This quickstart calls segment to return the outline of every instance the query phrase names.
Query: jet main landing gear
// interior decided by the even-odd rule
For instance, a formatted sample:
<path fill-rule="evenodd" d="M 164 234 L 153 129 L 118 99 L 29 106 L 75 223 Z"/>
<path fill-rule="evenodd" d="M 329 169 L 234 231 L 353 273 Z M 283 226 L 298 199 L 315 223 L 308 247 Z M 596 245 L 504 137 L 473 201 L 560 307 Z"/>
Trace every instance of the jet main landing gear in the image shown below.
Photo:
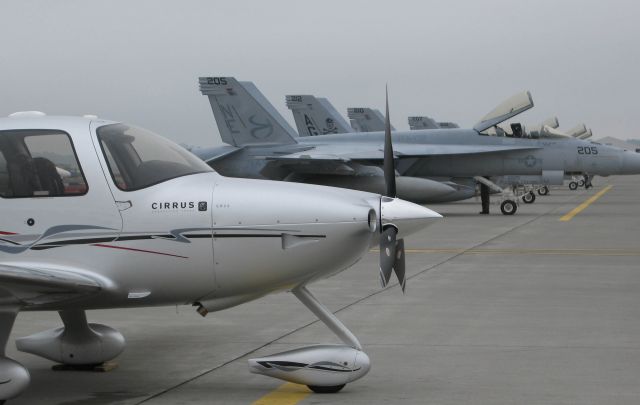
<path fill-rule="evenodd" d="M 485 177 L 479 176 L 473 177 L 480 185 L 483 208 L 482 214 L 488 214 L 489 196 L 489 191 L 490 189 L 500 193 L 502 197 L 500 208 L 503 215 L 513 215 L 517 211 L 518 205 L 517 201 L 519 197 L 514 192 L 507 189 L 504 189 Z"/>
<path fill-rule="evenodd" d="M 535 202 L 536 198 L 535 193 L 534 195 L 533 191 L 530 191 L 522 196 L 522 198 L 523 202 L 527 204 L 531 204 Z"/>

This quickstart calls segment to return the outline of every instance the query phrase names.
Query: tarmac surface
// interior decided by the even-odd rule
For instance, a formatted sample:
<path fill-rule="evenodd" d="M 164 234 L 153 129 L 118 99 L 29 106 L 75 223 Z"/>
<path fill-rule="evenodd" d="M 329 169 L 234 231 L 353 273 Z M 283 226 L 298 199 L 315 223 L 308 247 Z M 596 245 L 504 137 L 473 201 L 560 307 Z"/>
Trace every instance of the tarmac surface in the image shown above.
<path fill-rule="evenodd" d="M 596 189 L 569 191 L 567 187 L 552 189 L 550 196 L 538 197 L 534 204 L 521 204 L 515 216 L 503 216 L 494 204 L 491 215 L 479 216 L 479 201 L 428 206 L 444 215 L 445 219 L 406 240 L 408 283 L 405 297 L 396 283 L 383 290 L 378 285 L 378 253 L 373 251 L 353 267 L 329 279 L 311 285 L 309 289 L 341 319 L 361 341 L 373 364 L 370 373 L 337 394 L 312 394 L 305 388 L 248 372 L 247 359 L 311 344 L 339 343 L 338 339 L 290 293 L 277 294 L 202 318 L 190 307 L 97 311 L 88 312 L 90 322 L 104 323 L 121 331 L 127 339 L 127 349 L 117 360 L 118 368 L 109 372 L 52 371 L 50 361 L 16 351 L 13 339 L 62 325 L 55 313 L 23 313 L 18 316 L 6 353 L 29 368 L 33 380 L 28 390 L 11 404 L 282 404 L 636 404 L 640 401 L 640 176 L 595 178 Z M 559 219 L 609 185 L 614 186 L 569 220 Z"/>

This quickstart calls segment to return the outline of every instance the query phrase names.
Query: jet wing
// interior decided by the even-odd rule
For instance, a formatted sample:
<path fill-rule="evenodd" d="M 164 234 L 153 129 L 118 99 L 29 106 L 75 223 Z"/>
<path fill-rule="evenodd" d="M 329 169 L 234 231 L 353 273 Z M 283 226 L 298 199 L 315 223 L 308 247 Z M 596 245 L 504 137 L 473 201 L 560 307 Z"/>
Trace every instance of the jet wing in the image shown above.
<path fill-rule="evenodd" d="M 366 149 L 360 145 L 356 145 L 352 148 L 347 144 L 342 144 L 340 150 L 351 151 L 353 152 L 337 152 L 335 146 L 321 145 L 309 150 L 287 154 L 256 157 L 268 161 L 270 170 L 276 167 L 283 169 L 288 173 L 324 175 L 352 175 L 360 172 L 363 165 L 374 164 L 383 160 L 383 146 Z M 394 146 L 394 155 L 398 158 L 425 158 L 442 156 L 465 155 L 472 155 L 492 153 L 503 153 L 511 151 L 522 151 L 540 149 L 536 147 L 509 146 L 497 145 L 419 145 L 404 144 Z"/>
<path fill-rule="evenodd" d="M 382 144 L 378 147 L 364 148 L 358 144 L 352 148 L 345 144 L 341 144 L 340 149 L 354 152 L 337 152 L 335 146 L 324 147 L 324 145 L 320 145 L 313 149 L 300 152 L 287 154 L 277 156 L 269 155 L 261 158 L 271 161 L 290 162 L 296 161 L 315 162 L 339 162 L 343 163 L 357 161 L 384 160 Z M 531 146 L 489 145 L 442 145 L 404 144 L 394 146 L 394 153 L 397 158 L 408 157 L 430 157 L 452 155 L 463 155 L 493 153 L 500 153 L 512 151 L 541 149 L 539 147 Z"/>
<path fill-rule="evenodd" d="M 7 265 L 0 264 L 0 290 L 12 296 L 24 305 L 39 305 L 65 301 L 97 293 L 102 290 L 101 284 L 96 280 L 77 271 L 44 268 L 37 266 Z"/>

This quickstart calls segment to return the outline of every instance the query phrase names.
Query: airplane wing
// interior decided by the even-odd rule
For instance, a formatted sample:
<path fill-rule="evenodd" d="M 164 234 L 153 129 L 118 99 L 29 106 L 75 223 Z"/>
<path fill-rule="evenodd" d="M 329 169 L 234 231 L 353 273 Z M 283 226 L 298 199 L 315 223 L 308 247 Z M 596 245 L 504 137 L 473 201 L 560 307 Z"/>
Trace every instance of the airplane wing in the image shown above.
<path fill-rule="evenodd" d="M 326 162 L 330 161 L 339 162 L 383 160 L 383 151 L 382 146 L 377 147 L 365 148 L 359 144 L 354 145 L 351 147 L 346 144 L 341 144 L 341 150 L 349 150 L 352 152 L 337 152 L 334 145 L 324 149 L 324 145 L 320 145 L 310 150 L 286 154 L 279 156 L 269 155 L 261 158 L 272 161 L 322 161 Z M 397 158 L 410 157 L 430 157 L 452 155 L 460 155 L 494 153 L 498 153 L 521 150 L 534 150 L 540 148 L 533 146 L 489 145 L 438 145 L 408 144 L 394 145 L 394 153 Z"/>
<path fill-rule="evenodd" d="M 383 146 L 366 149 L 359 145 L 353 148 L 343 143 L 340 150 L 349 150 L 353 152 L 337 152 L 335 146 L 329 146 L 325 148 L 321 145 L 309 150 L 279 155 L 257 156 L 256 158 L 268 161 L 268 170 L 278 167 L 290 173 L 322 175 L 351 175 L 356 174 L 362 170 L 362 164 L 366 165 L 375 162 L 383 160 Z M 398 158 L 424 158 L 442 156 L 467 155 L 495 153 L 501 153 L 520 150 L 522 151 L 540 149 L 536 147 L 509 146 L 497 145 L 410 145 L 404 144 L 394 146 L 394 155 Z"/>
<path fill-rule="evenodd" d="M 76 271 L 44 268 L 37 266 L 8 265 L 0 264 L 0 289 L 26 306 L 47 304 L 69 300 L 97 293 L 102 290 L 101 284 L 96 280 Z"/>

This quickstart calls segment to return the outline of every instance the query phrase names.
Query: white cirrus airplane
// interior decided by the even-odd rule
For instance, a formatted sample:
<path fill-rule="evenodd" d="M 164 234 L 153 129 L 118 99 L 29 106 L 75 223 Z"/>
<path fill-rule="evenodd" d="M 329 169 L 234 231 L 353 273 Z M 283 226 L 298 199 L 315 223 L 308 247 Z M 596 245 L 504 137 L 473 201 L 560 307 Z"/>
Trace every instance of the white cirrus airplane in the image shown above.
<path fill-rule="evenodd" d="M 341 345 L 311 346 L 249 361 L 250 371 L 306 385 L 318 392 L 334 392 L 366 374 L 371 363 L 355 336 L 307 290 L 307 284 L 344 270 L 364 256 L 373 245 L 380 243 L 380 278 L 384 287 L 394 272 L 405 290 L 403 237 L 423 228 L 441 215 L 423 207 L 395 198 L 395 179 L 389 131 L 387 147 L 387 196 L 344 189 L 302 184 L 223 177 L 178 145 L 145 130 L 93 117 L 55 117 L 27 111 L 0 120 L 0 311 L 0 403 L 19 395 L 30 384 L 28 369 L 6 356 L 5 349 L 15 318 L 20 311 L 59 311 L 63 326 L 16 340 L 17 349 L 67 365 L 96 365 L 117 357 L 125 347 L 125 338 L 112 327 L 88 322 L 85 310 L 193 304 L 201 315 L 242 304 L 270 293 L 289 290 L 345 343 Z"/>

